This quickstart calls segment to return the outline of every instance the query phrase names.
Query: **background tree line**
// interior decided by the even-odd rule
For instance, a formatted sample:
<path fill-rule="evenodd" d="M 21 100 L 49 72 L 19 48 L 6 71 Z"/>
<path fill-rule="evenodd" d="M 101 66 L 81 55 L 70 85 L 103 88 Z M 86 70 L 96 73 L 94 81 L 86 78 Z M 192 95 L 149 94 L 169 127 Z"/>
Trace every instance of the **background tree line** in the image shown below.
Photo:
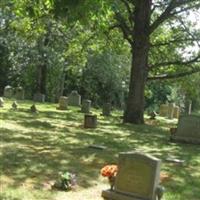
<path fill-rule="evenodd" d="M 88 0 L 80 1 L 60 1 L 42 0 L 38 1 L 22 0 L 4 1 L 0 3 L 1 30 L 0 35 L 0 91 L 2 96 L 3 88 L 7 85 L 16 86 L 20 85 L 25 88 L 27 98 L 31 99 L 35 92 L 40 92 L 46 95 L 48 101 L 57 101 L 60 95 L 66 95 L 76 88 L 84 98 L 90 98 L 95 106 L 102 105 L 104 101 L 109 101 L 117 107 L 124 108 L 124 99 L 125 107 L 124 122 L 143 123 L 143 117 L 144 109 L 151 110 L 158 109 L 159 104 L 166 102 L 174 102 L 183 105 L 189 100 L 193 100 L 194 109 L 199 109 L 200 99 L 199 88 L 194 86 L 199 85 L 199 44 L 200 34 L 195 22 L 187 18 L 192 12 L 197 14 L 200 4 L 198 0 L 187 0 L 181 1 L 177 0 L 165 1 L 159 0 L 151 1 L 142 0 L 92 1 Z"/>

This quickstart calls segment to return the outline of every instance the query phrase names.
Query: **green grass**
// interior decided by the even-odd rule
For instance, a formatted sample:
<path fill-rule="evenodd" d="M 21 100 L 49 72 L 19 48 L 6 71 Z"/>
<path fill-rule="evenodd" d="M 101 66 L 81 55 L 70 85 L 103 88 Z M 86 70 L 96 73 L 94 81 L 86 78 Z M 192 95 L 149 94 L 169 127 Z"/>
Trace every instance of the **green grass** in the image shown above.
<path fill-rule="evenodd" d="M 67 199 L 78 200 L 101 200 L 101 190 L 109 187 L 106 179 L 100 176 L 99 171 L 105 164 L 117 163 L 117 157 L 119 152 L 137 150 L 156 156 L 162 160 L 162 171 L 167 172 L 172 178 L 162 184 L 166 187 L 165 200 L 200 200 L 200 147 L 196 145 L 169 143 L 169 128 L 175 125 L 176 121 L 168 120 L 160 118 L 155 122 L 147 121 L 146 125 L 138 125 L 122 124 L 119 116 L 123 113 L 116 112 L 110 117 L 104 117 L 100 115 L 100 110 L 93 110 L 98 116 L 98 120 L 99 124 L 97 129 L 84 129 L 82 125 L 83 123 L 83 114 L 79 112 L 80 108 L 71 107 L 66 111 L 62 111 L 56 110 L 56 104 L 36 104 L 39 113 L 33 114 L 28 111 L 32 103 L 28 101 L 23 101 L 19 102 L 19 110 L 15 111 L 10 109 L 12 101 L 6 100 L 5 107 L 0 109 L 0 136 L 1 140 L 0 161 L 0 180 L 1 182 L 0 199 L 5 200 L 63 200 Z M 75 191 L 65 192 L 49 190 L 44 186 L 57 179 L 58 173 L 68 170 L 76 173 L 78 178 L 78 186 Z M 169 156 L 173 156 L 179 159 L 185 160 L 184 165 L 177 165 L 164 161 Z M 87 147 L 92 144 L 97 144 L 106 146 L 107 150 L 100 150 Z"/>

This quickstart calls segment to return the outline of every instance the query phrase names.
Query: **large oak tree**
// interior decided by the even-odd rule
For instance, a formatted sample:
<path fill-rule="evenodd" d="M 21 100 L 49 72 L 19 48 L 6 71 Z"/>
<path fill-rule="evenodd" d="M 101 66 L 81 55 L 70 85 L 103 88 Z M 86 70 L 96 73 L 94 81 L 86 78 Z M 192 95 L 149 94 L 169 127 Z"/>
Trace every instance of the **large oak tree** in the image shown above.
<path fill-rule="evenodd" d="M 139 124 L 144 123 L 144 94 L 146 82 L 149 80 L 157 80 L 181 77 L 195 73 L 200 71 L 200 67 L 196 65 L 200 60 L 200 53 L 197 51 L 188 56 L 183 50 L 195 45 L 199 48 L 198 40 L 200 39 L 200 33 L 194 29 L 190 29 L 193 25 L 187 20 L 187 16 L 196 11 L 200 8 L 200 0 L 102 0 L 68 1 L 63 0 L 55 2 L 54 6 L 58 12 L 60 4 L 63 12 L 71 18 L 70 7 L 76 7 L 76 15 L 83 20 L 85 15 L 89 16 L 91 20 L 97 24 L 100 24 L 101 31 L 106 23 L 109 30 L 117 29 L 121 31 L 125 40 L 130 44 L 132 60 L 129 89 L 128 99 L 126 103 L 126 109 L 124 113 L 124 122 L 134 123 Z M 165 33 L 169 33 L 168 37 L 165 37 Z M 160 54 L 166 54 L 163 58 Z M 163 52 L 163 47 L 165 48 L 165 52 Z M 159 62 L 155 62 L 155 60 L 159 60 Z M 168 49 L 167 54 L 166 49 Z"/>

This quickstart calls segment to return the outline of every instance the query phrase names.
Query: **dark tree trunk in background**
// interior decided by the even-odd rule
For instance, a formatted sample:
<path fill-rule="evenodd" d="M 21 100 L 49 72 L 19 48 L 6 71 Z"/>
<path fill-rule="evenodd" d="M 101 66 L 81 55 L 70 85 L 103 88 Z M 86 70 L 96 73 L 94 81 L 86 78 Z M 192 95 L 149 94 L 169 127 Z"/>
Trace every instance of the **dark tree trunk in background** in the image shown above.
<path fill-rule="evenodd" d="M 44 64 L 38 65 L 37 70 L 37 75 L 36 90 L 37 92 L 42 94 L 46 94 L 46 87 L 47 71 L 47 66 L 44 62 Z"/>
<path fill-rule="evenodd" d="M 46 95 L 46 90 L 47 74 L 48 60 L 46 52 L 43 50 L 47 47 L 49 43 L 50 30 L 48 30 L 48 31 L 44 37 L 44 40 L 42 41 L 39 40 L 38 43 L 39 52 L 41 55 L 41 59 L 40 63 L 42 63 L 37 66 L 37 77 L 36 88 L 36 92 Z"/>
<path fill-rule="evenodd" d="M 133 35 L 132 54 L 132 60 L 131 75 L 130 80 L 129 91 L 126 109 L 124 115 L 124 122 L 127 122 L 136 124 L 140 124 L 144 123 L 144 93 L 148 70 L 148 57 L 150 37 L 149 29 L 150 25 L 151 2 L 151 0 L 136 0 L 135 6 L 134 21 L 135 22 Z"/>

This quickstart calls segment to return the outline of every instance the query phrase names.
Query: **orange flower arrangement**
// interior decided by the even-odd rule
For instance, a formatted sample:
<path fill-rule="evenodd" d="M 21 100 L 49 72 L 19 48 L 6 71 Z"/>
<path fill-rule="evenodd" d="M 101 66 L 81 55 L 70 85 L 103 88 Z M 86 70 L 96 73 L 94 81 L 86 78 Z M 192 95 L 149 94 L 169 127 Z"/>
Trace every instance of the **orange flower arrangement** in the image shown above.
<path fill-rule="evenodd" d="M 117 165 L 108 165 L 104 166 L 101 170 L 101 175 L 105 177 L 111 177 L 116 176 L 117 172 L 118 172 L 118 168 Z"/>
<path fill-rule="evenodd" d="M 170 180 L 171 178 L 171 177 L 168 173 L 162 172 L 160 174 L 160 182 L 162 183 Z"/>

